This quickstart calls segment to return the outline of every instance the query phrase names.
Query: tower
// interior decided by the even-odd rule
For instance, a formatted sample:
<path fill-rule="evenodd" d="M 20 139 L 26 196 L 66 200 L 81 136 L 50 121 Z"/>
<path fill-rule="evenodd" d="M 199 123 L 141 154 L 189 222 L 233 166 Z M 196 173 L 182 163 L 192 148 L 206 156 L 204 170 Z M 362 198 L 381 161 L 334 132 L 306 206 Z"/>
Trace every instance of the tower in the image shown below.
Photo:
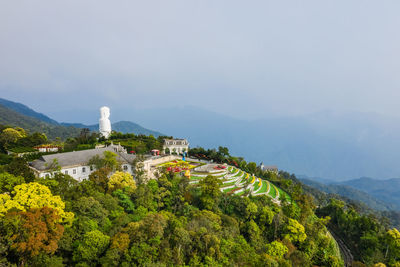
<path fill-rule="evenodd" d="M 109 118 L 110 114 L 110 110 L 108 107 L 104 106 L 100 108 L 99 130 L 99 131 L 102 137 L 108 138 L 110 136 L 111 132 L 111 124 Z"/>

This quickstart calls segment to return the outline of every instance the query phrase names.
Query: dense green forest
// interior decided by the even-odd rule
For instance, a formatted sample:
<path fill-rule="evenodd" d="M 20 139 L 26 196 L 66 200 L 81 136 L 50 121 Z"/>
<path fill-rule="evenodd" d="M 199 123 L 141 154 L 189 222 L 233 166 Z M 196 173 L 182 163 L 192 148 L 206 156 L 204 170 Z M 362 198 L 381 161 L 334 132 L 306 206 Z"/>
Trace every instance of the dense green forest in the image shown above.
<path fill-rule="evenodd" d="M 86 181 L 78 182 L 68 175 L 57 173 L 52 177 L 44 179 L 36 178 L 27 164 L 27 158 L 8 156 L 0 167 L 0 266 L 190 266 L 344 266 L 338 248 L 328 229 L 347 244 L 359 266 L 372 266 L 378 262 L 398 267 L 400 256 L 400 232 L 389 227 L 389 222 L 377 217 L 360 213 L 357 207 L 338 200 L 312 196 L 294 175 L 282 171 L 278 173 L 261 171 L 254 162 L 246 162 L 243 158 L 230 156 L 228 148 L 220 147 L 215 149 L 192 148 L 190 156 L 229 164 L 273 182 L 291 195 L 291 202 L 283 198 L 280 205 L 273 203 L 268 196 L 246 197 L 221 193 L 218 179 L 211 176 L 204 178 L 199 184 L 191 185 L 187 178 L 163 169 L 157 179 L 146 182 L 138 164 L 135 178 L 121 171 L 117 162 L 111 158 L 104 158 Z M 97 139 L 96 134 L 81 130 L 79 135 L 66 141 L 65 146 L 77 147 L 102 142 L 118 142 L 140 153 L 161 147 L 163 139 L 150 136 L 114 133 L 109 140 Z M 5 147 L 21 144 L 30 145 L 46 141 L 45 136 L 37 133 L 30 134 L 19 128 L 13 128 L 17 133 L 9 130 L 14 139 L 0 138 L 0 145 L 4 154 Z M 10 127 L 1 127 L 2 134 Z"/>
<path fill-rule="evenodd" d="M 153 265 L 228 266 L 291 266 L 292 262 L 299 266 L 307 266 L 313 264 L 328 266 L 341 266 L 341 261 L 335 244 L 328 234 L 325 227 L 326 219 L 318 219 L 313 213 L 308 197 L 300 195 L 295 204 L 286 203 L 281 206 L 272 203 L 269 197 L 244 198 L 222 194 L 219 189 L 218 179 L 209 176 L 196 187 L 189 185 L 187 178 L 168 173 L 162 174 L 158 179 L 123 187 L 121 172 L 116 172 L 106 183 L 107 171 L 100 170 L 90 176 L 90 180 L 79 183 L 66 175 L 58 174 L 48 179 L 28 179 L 3 172 L 1 176 L 0 229 L 1 234 L 0 251 L 4 264 L 18 264 L 62 266 L 62 265 L 95 266 L 99 264 L 109 266 Z"/>

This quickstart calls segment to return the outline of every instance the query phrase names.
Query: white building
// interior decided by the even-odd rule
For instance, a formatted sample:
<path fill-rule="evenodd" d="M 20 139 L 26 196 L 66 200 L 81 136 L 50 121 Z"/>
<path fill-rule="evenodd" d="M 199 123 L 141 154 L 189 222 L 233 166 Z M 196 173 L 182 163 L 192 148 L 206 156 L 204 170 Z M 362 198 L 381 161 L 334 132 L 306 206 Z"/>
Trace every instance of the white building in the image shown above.
<path fill-rule="evenodd" d="M 88 178 L 91 173 L 95 171 L 94 167 L 88 165 L 88 161 L 96 155 L 103 157 L 105 151 L 110 151 L 117 154 L 117 160 L 120 162 L 122 170 L 133 175 L 134 171 L 132 164 L 136 156 L 128 153 L 122 146 L 110 144 L 112 145 L 106 147 L 87 150 L 60 153 L 49 155 L 45 155 L 31 163 L 31 167 L 38 177 L 50 177 L 56 167 L 61 167 L 61 173 L 67 174 L 71 176 L 76 180 L 81 181 Z"/>
<path fill-rule="evenodd" d="M 259 167 L 262 171 L 266 171 L 278 173 L 278 167 L 274 165 L 271 165 L 267 166 L 262 163 L 264 162 L 261 162 L 259 166 Z"/>
<path fill-rule="evenodd" d="M 189 144 L 187 140 L 185 139 L 165 139 L 164 142 L 163 149 L 163 153 L 166 154 L 172 154 L 174 153 L 178 154 L 182 154 L 189 151 Z"/>

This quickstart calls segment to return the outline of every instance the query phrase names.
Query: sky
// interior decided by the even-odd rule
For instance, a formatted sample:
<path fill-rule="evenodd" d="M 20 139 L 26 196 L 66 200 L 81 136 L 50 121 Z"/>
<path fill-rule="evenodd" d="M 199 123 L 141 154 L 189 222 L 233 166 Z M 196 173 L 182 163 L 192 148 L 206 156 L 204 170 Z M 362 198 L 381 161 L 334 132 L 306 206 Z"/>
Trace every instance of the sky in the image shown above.
<path fill-rule="evenodd" d="M 372 112 L 400 117 L 398 101 L 400 97 L 400 15 L 400 1 L 336 0 L 273 1 L 199 0 L 121 1 L 81 0 L 55 1 L 51 0 L 31 1 L 5 1 L 0 1 L 0 97 L 23 103 L 57 120 L 90 123 L 91 118 L 81 114 L 105 105 L 126 110 L 135 109 L 194 106 L 239 118 L 257 118 L 305 114 L 326 110 L 343 111 Z"/>

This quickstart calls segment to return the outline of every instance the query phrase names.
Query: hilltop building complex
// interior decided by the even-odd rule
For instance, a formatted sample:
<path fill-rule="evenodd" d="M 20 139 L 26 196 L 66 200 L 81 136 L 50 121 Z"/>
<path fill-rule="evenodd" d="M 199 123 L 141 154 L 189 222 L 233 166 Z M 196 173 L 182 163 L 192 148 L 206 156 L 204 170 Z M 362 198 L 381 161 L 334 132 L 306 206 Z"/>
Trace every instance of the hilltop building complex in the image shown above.
<path fill-rule="evenodd" d="M 278 173 L 278 167 L 274 165 L 264 165 L 262 161 L 259 166 L 259 168 L 263 171 L 268 171 Z"/>

